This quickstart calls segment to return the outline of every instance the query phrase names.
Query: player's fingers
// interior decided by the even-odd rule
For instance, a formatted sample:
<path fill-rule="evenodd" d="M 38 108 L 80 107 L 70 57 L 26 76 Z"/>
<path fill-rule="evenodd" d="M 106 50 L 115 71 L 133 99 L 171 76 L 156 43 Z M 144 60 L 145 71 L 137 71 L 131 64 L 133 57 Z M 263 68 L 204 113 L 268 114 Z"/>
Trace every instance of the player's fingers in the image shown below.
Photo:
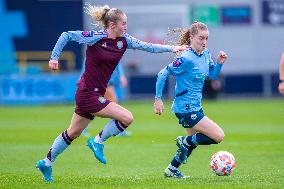
<path fill-rule="evenodd" d="M 58 64 L 54 64 L 53 63 L 52 68 L 53 71 L 58 70 Z"/>
<path fill-rule="evenodd" d="M 224 51 L 220 51 L 219 54 L 222 58 L 226 58 L 227 56 L 227 55 Z"/>
<path fill-rule="evenodd" d="M 278 88 L 280 93 L 283 95 L 284 95 L 284 87 L 279 86 L 279 88 Z"/>
<path fill-rule="evenodd" d="M 52 69 L 54 69 L 54 63 L 50 62 L 49 64 L 49 68 Z"/>
<path fill-rule="evenodd" d="M 157 107 L 155 106 L 153 109 L 153 110 L 155 114 L 159 114 L 159 111 Z"/>
<path fill-rule="evenodd" d="M 160 115 L 161 115 L 162 112 L 161 107 L 158 107 L 157 110 L 157 114 Z"/>

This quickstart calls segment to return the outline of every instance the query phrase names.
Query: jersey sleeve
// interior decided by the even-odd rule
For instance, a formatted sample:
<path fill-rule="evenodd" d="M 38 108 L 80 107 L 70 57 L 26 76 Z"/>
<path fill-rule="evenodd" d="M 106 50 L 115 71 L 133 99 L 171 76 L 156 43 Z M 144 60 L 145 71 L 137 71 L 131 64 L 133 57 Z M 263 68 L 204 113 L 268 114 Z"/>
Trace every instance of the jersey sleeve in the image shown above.
<path fill-rule="evenodd" d="M 173 75 L 175 76 L 184 72 L 190 69 L 192 66 L 189 56 L 188 56 L 186 51 L 184 51 L 181 55 L 180 57 L 176 58 L 173 62 L 168 65 L 166 69 Z"/>
<path fill-rule="evenodd" d="M 206 55 L 206 58 L 208 62 L 209 68 L 209 78 L 213 80 L 217 79 L 220 73 L 222 66 L 222 64 L 217 63 L 216 64 L 213 60 L 211 56 L 211 53 L 208 51 Z"/>
<path fill-rule="evenodd" d="M 111 85 L 113 85 L 119 82 L 120 82 L 120 78 L 123 76 L 124 76 L 123 68 L 122 66 L 122 62 L 120 61 L 114 70 L 112 74 L 108 84 Z"/>
<path fill-rule="evenodd" d="M 161 70 L 158 74 L 156 84 L 156 90 L 155 99 L 161 99 L 162 97 L 162 93 L 165 83 L 166 80 L 169 75 L 171 75 L 171 73 L 167 68 L 166 66 L 165 68 Z"/>
<path fill-rule="evenodd" d="M 117 66 L 119 77 L 119 78 L 123 76 L 124 76 L 124 72 L 122 64 L 122 62 L 120 61 Z"/>
<path fill-rule="evenodd" d="M 81 43 L 89 45 L 93 45 L 95 43 L 104 36 L 102 33 L 100 34 L 95 31 L 70 31 L 66 32 L 63 32 L 57 41 L 57 42 L 52 52 L 51 56 L 51 60 L 58 60 L 62 51 L 64 47 L 69 41 L 73 41 L 77 42 L 81 44 Z"/>
<path fill-rule="evenodd" d="M 171 52 L 172 52 L 173 46 L 169 45 L 165 45 L 149 43 L 139 40 L 128 34 L 124 34 L 124 36 L 127 42 L 127 48 L 130 49 L 136 49 L 145 51 L 153 53 Z"/>

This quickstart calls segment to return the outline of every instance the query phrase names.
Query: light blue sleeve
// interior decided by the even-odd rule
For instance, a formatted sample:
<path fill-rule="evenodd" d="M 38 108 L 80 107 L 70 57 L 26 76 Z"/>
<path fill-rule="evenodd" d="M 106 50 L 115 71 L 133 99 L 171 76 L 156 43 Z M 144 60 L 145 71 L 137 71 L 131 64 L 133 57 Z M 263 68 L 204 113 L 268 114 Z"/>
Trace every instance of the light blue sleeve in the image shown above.
<path fill-rule="evenodd" d="M 180 74 L 191 69 L 193 66 L 192 62 L 190 61 L 190 57 L 188 51 L 187 49 L 187 51 L 183 51 L 183 53 L 170 64 L 167 67 L 167 68 L 171 73 L 171 74 L 175 76 L 176 75 Z"/>
<path fill-rule="evenodd" d="M 163 87 L 164 89 L 165 82 L 168 76 L 171 75 L 175 76 L 183 73 L 184 72 L 189 71 L 193 66 L 190 60 L 190 58 L 188 54 L 188 51 L 184 51 L 181 55 L 181 56 L 177 58 L 171 63 L 159 72 L 158 75 L 156 85 L 156 92 L 155 99 L 161 99 L 162 95 Z"/>
<path fill-rule="evenodd" d="M 105 34 L 96 32 L 97 31 L 70 31 L 66 32 L 63 32 L 59 38 L 52 52 L 51 56 L 51 60 L 58 60 L 63 49 L 66 44 L 70 41 L 75 41 L 81 44 L 82 43 L 89 45 L 93 45 L 103 37 L 105 36 Z"/>
<path fill-rule="evenodd" d="M 222 66 L 222 64 L 217 63 L 216 64 L 213 60 L 211 56 L 211 52 L 210 54 L 209 50 L 206 56 L 206 57 L 209 62 L 209 78 L 213 80 L 216 80 L 218 77 L 220 73 Z"/>
<path fill-rule="evenodd" d="M 159 53 L 168 52 L 172 52 L 173 46 L 169 45 L 165 45 L 149 43 L 139 40 L 128 34 L 124 34 L 124 36 L 127 42 L 127 48 L 130 49 L 136 49 L 145 51 L 153 53 Z"/>
<path fill-rule="evenodd" d="M 122 67 L 122 62 L 120 61 L 117 66 L 118 68 L 117 67 L 118 70 L 119 78 L 123 76 L 124 76 L 123 65 Z"/>
<path fill-rule="evenodd" d="M 166 80 L 169 75 L 171 75 L 171 73 L 167 68 L 166 66 L 165 68 L 161 70 L 158 74 L 156 84 L 156 90 L 155 99 L 160 99 L 162 98 L 162 94 L 165 83 Z"/>
<path fill-rule="evenodd" d="M 124 74 L 122 64 L 122 62 L 120 61 L 114 70 L 108 83 L 110 85 L 114 85 L 118 83 L 120 83 L 120 79 L 122 75 L 123 76 Z"/>

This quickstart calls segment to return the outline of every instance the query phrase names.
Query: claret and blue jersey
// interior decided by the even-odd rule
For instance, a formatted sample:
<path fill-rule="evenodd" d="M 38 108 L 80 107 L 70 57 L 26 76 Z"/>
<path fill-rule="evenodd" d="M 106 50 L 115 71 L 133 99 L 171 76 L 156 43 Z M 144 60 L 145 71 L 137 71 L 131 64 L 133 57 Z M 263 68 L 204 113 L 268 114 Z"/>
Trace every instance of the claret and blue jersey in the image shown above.
<path fill-rule="evenodd" d="M 124 34 L 122 37 L 118 37 L 114 39 L 108 38 L 107 30 L 102 30 L 100 31 L 75 31 L 63 32 L 57 42 L 53 50 L 51 57 L 52 60 L 58 60 L 64 46 L 70 41 L 75 41 L 79 43 L 87 44 L 85 70 L 78 84 L 79 87 L 85 87 L 92 91 L 99 93 L 100 95 L 104 95 L 107 85 L 113 71 L 119 62 L 123 55 L 126 49 L 137 49 L 153 53 L 172 52 L 172 46 L 167 45 L 153 44 L 144 42 L 137 39 L 133 37 L 128 34 Z"/>
<path fill-rule="evenodd" d="M 204 81 L 208 76 L 211 79 L 216 79 L 220 72 L 222 65 L 214 62 L 208 49 L 206 49 L 203 53 L 199 55 L 191 48 L 184 52 L 170 64 L 160 71 L 158 75 L 156 86 L 156 99 L 161 99 L 162 95 L 162 91 L 165 83 L 166 78 L 170 75 L 172 75 L 176 77 L 175 95 L 172 107 L 173 112 L 178 113 L 186 113 L 194 111 L 199 111 L 202 107 L 201 102 L 202 96 L 202 92 Z"/>

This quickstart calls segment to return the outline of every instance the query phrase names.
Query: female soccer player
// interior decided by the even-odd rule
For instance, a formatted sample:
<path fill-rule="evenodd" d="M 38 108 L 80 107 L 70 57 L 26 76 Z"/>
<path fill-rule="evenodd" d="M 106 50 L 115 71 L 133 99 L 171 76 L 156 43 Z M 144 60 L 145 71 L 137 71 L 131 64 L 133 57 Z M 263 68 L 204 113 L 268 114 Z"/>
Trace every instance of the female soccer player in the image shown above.
<path fill-rule="evenodd" d="M 137 49 L 153 53 L 172 52 L 176 52 L 187 49 L 189 46 L 174 46 L 153 44 L 140 41 L 126 33 L 127 25 L 127 18 L 124 12 L 115 8 L 110 8 L 106 5 L 101 7 L 86 5 L 86 13 L 90 15 L 94 21 L 99 23 L 104 29 L 100 31 L 75 31 L 63 32 L 59 38 L 52 52 L 51 58 L 49 62 L 49 68 L 53 70 L 57 70 L 59 65 L 58 60 L 61 52 L 65 45 L 70 41 L 75 41 L 81 43 L 87 44 L 85 70 L 81 78 L 78 82 L 78 87 L 75 98 L 76 104 L 75 111 L 72 117 L 69 128 L 58 136 L 53 143 L 47 155 L 43 160 L 39 160 L 36 166 L 42 173 L 46 181 L 52 181 L 52 164 L 58 155 L 64 151 L 71 143 L 76 138 L 81 134 L 84 129 L 95 116 L 110 118 L 112 119 L 97 136 L 88 140 L 87 145 L 93 151 L 94 155 L 103 164 L 107 163 L 103 153 L 104 143 L 109 137 L 114 136 L 122 132 L 132 123 L 133 119 L 131 112 L 119 105 L 103 97 L 105 93 L 108 82 L 113 71 L 122 57 L 126 49 Z"/>
<path fill-rule="evenodd" d="M 187 159 L 193 150 L 199 145 L 207 145 L 220 143 L 224 137 L 224 132 L 216 123 L 204 115 L 201 104 L 202 94 L 202 90 L 205 78 L 208 77 L 212 79 L 216 79 L 221 69 L 222 65 L 227 58 L 227 54 L 220 50 L 217 60 L 217 64 L 213 62 L 209 50 L 206 48 L 209 34 L 207 26 L 200 22 L 194 22 L 189 28 L 182 32 L 179 41 L 179 45 L 190 45 L 190 49 L 186 50 L 170 64 L 160 71 L 158 74 L 156 86 L 156 93 L 154 107 L 154 112 L 159 115 L 163 114 L 164 106 L 162 100 L 162 92 L 166 78 L 170 75 L 174 75 L 176 79 L 175 94 L 172 109 L 178 119 L 180 124 L 186 129 L 188 136 L 178 136 L 176 139 L 178 150 L 176 154 L 169 165 L 166 169 L 164 174 L 166 177 L 187 178 L 178 169 L 181 163 L 186 163 Z"/>

